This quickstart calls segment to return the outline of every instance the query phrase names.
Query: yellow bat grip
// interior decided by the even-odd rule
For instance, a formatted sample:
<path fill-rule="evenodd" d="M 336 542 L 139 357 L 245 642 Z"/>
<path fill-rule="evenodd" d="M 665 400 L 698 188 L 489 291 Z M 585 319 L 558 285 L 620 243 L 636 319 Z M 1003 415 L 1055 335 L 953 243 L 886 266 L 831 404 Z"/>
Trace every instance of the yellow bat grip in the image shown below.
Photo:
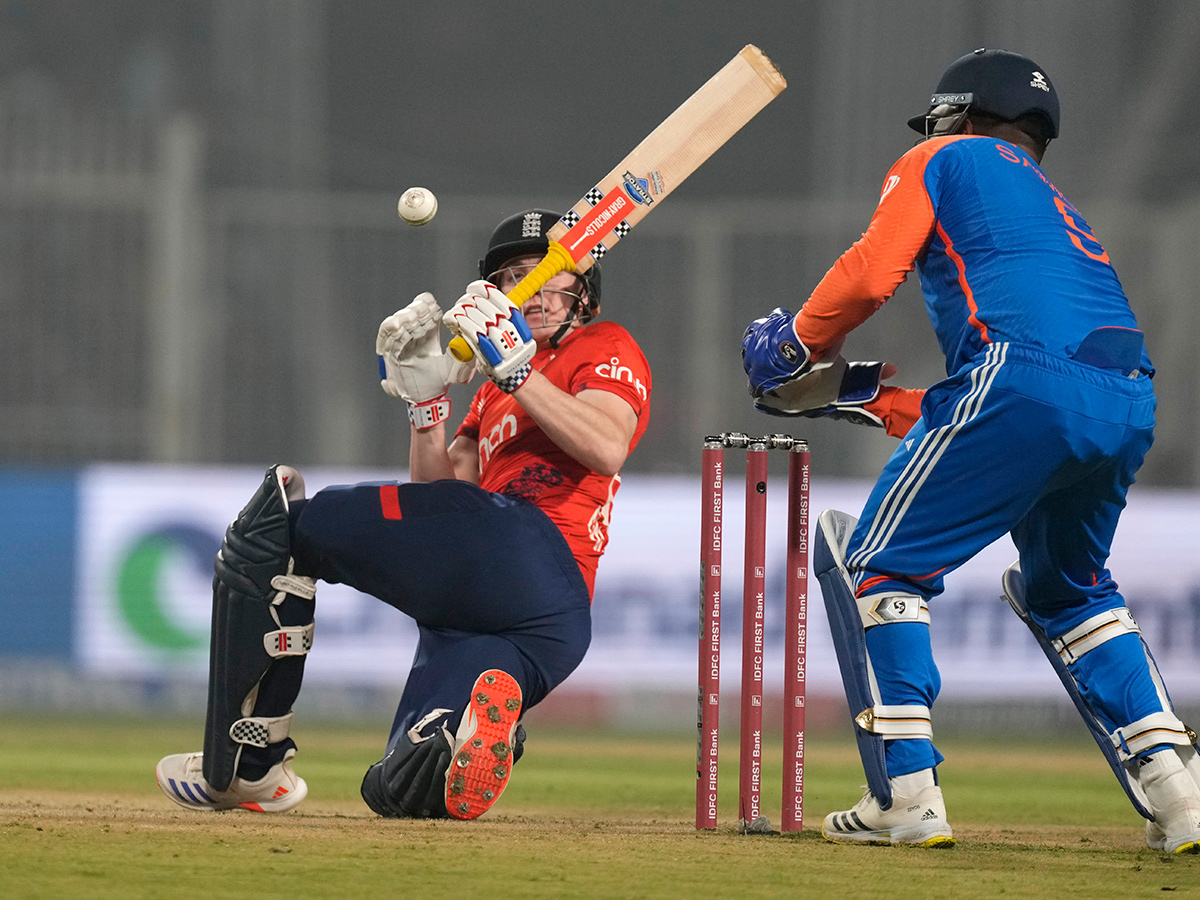
<path fill-rule="evenodd" d="M 574 262 L 566 248 L 556 241 L 550 240 L 546 255 L 537 266 L 528 273 L 506 296 L 519 308 L 545 285 L 552 278 L 561 272 L 574 270 Z M 455 358 L 463 362 L 471 360 L 474 354 L 468 342 L 460 336 L 456 336 L 449 341 L 448 349 Z"/>

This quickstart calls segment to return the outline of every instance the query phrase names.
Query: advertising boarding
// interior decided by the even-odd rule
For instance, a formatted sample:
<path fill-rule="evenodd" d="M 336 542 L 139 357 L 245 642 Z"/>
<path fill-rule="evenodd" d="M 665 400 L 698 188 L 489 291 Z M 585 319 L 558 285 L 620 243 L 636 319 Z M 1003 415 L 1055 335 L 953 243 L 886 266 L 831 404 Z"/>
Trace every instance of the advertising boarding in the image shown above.
<path fill-rule="evenodd" d="M 262 469 L 206 469 L 105 465 L 85 469 L 79 481 L 79 525 L 74 654 L 79 667 L 98 676 L 206 679 L 213 559 L 225 528 L 261 482 Z M 593 610 L 593 641 L 588 657 L 566 685 L 646 691 L 695 690 L 699 612 L 700 487 L 695 477 L 625 476 L 613 509 L 610 546 L 600 565 Z M 1109 564 L 1178 701 L 1200 700 L 1200 562 L 1187 543 L 1200 529 L 1200 497 L 1134 488 Z M 1007 537 L 946 578 L 946 592 L 930 602 L 933 643 L 943 682 L 942 699 L 1011 699 L 1061 696 L 1062 687 L 1024 624 L 1000 598 L 1000 574 L 1017 556 Z M 416 629 L 407 617 L 381 602 L 344 586 L 319 584 L 314 645 L 306 666 L 306 682 L 395 686 L 402 684 L 416 648 Z M 739 670 L 742 558 L 742 483 L 731 453 L 725 493 L 723 584 L 723 687 L 736 687 Z M 781 671 L 786 478 L 769 485 L 766 638 L 768 671 Z M 819 590 L 813 577 L 809 590 L 808 683 L 810 693 L 840 693 L 840 682 Z M 826 481 L 812 480 L 812 513 L 831 507 L 857 514 L 869 488 L 867 483 Z M 387 479 L 392 472 L 306 470 L 309 494 L 326 484 Z"/>

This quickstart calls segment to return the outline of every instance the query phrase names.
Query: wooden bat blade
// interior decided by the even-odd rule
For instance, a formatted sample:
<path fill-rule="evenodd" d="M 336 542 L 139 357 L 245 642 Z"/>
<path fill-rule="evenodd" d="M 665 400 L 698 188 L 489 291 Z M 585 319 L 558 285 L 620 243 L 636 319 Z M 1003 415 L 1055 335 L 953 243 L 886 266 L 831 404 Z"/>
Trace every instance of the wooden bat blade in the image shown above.
<path fill-rule="evenodd" d="M 771 60 L 755 45 L 748 45 L 651 132 L 637 146 L 546 232 L 551 248 L 545 259 L 507 294 L 519 308 L 559 271 L 586 271 L 695 170 L 786 88 L 786 80 Z M 468 343 L 459 336 L 452 339 L 448 349 L 458 360 L 467 361 L 474 356 Z"/>
<path fill-rule="evenodd" d="M 585 271 L 645 216 L 784 89 L 787 82 L 777 68 L 758 47 L 749 44 L 649 134 L 562 218 L 547 233 L 550 239 L 559 241 L 571 257 L 576 271 Z"/>

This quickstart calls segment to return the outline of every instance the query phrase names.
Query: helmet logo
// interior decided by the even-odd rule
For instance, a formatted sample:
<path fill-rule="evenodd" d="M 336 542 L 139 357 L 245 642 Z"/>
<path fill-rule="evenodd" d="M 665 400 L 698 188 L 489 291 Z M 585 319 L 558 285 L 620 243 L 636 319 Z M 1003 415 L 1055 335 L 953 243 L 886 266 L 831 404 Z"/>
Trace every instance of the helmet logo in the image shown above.
<path fill-rule="evenodd" d="M 523 220 L 521 238 L 537 238 L 542 236 L 541 225 L 541 213 L 531 212 L 525 215 Z"/>
<path fill-rule="evenodd" d="M 1032 74 L 1032 80 L 1030 83 L 1030 87 L 1037 88 L 1046 92 L 1050 92 L 1051 89 L 1044 75 L 1039 71 L 1034 71 Z"/>

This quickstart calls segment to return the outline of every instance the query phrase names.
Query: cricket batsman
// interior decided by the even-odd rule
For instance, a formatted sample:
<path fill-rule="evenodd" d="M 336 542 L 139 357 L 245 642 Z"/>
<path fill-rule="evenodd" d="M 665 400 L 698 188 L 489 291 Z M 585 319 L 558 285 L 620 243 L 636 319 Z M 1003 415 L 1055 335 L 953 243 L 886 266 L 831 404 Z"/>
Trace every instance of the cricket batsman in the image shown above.
<path fill-rule="evenodd" d="M 577 668 L 590 642 L 590 606 L 597 565 L 604 550 L 621 468 L 647 426 L 652 374 L 633 336 L 614 322 L 599 321 L 601 283 L 598 265 L 581 274 L 559 273 L 519 309 L 505 296 L 548 251 L 546 232 L 561 215 L 535 208 L 505 219 L 495 228 L 475 280 L 446 314 L 426 292 L 381 323 L 376 342 L 382 389 L 406 402 L 411 426 L 410 481 L 332 486 L 306 499 L 301 475 L 289 466 L 275 465 L 227 532 L 215 563 L 208 708 L 203 751 L 165 757 L 156 768 L 157 783 L 171 800 L 189 809 L 285 812 L 304 800 L 308 786 L 291 768 L 297 745 L 288 734 L 306 656 L 313 644 L 316 582 L 345 583 L 397 608 L 417 621 L 420 642 L 381 759 L 366 771 L 360 792 L 368 806 L 380 816 L 478 818 L 498 800 L 524 747 L 523 715 Z M 487 377 L 448 443 L 449 385 L 468 381 L 477 366 Z M 475 357 L 462 364 L 440 346 L 442 324 L 467 341 Z"/>
<path fill-rule="evenodd" d="M 820 514 L 814 544 L 814 565 L 825 601 L 869 790 L 854 807 L 827 815 L 822 833 L 831 842 L 947 846 L 955 843 L 938 782 L 931 710 L 941 686 L 929 638 L 930 615 L 945 576 L 994 541 L 1010 533 L 1020 558 L 1003 576 L 1004 594 L 1039 642 L 1135 808 L 1146 820 L 1146 843 L 1167 853 L 1200 852 L 1200 767 L 1195 734 L 1177 718 L 1158 668 L 1105 563 L 1126 495 L 1154 439 L 1154 372 L 1137 323 L 1107 253 L 1083 216 L 1040 168 L 1046 145 L 1060 133 L 1059 98 L 1045 70 L 1022 54 L 982 48 L 957 59 L 944 71 L 925 112 L 907 123 L 924 137 L 891 167 L 868 230 L 832 267 L 795 315 L 779 308 L 748 326 L 743 343 L 744 363 L 756 408 L 778 415 L 828 416 L 881 427 L 901 439 L 857 519 L 832 509 Z M 846 337 L 885 303 L 915 267 L 948 376 L 923 392 L 880 385 L 895 367 L 846 361 L 839 352 Z"/>

